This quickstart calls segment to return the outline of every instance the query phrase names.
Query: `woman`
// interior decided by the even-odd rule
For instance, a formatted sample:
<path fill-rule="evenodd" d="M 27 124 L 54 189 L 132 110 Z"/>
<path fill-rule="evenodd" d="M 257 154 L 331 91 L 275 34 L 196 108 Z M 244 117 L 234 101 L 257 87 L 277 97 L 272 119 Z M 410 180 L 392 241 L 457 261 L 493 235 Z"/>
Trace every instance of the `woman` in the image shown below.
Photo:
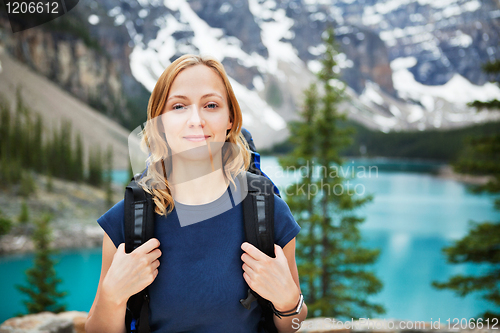
<path fill-rule="evenodd" d="M 143 139 L 150 152 L 147 175 L 138 183 L 152 194 L 155 204 L 155 237 L 129 254 L 124 252 L 123 211 L 123 199 L 99 218 L 98 222 L 104 230 L 102 266 L 97 293 L 86 323 L 86 332 L 125 332 L 125 311 L 128 298 L 148 286 L 150 295 L 150 324 L 152 332 L 257 332 L 262 309 L 255 301 L 249 311 L 238 302 L 247 295 L 248 287 L 270 301 L 278 311 L 286 312 L 296 308 L 301 294 L 295 258 L 295 237 L 300 229 L 283 200 L 275 196 L 275 258 L 270 258 L 245 240 L 241 204 L 235 204 L 223 209 L 232 199 L 231 190 L 239 187 L 234 177 L 248 168 L 249 157 L 245 142 L 241 135 L 242 114 L 229 81 L 221 63 L 210 57 L 185 55 L 173 62 L 160 77 L 152 93 L 148 107 L 148 122 Z M 279 332 L 295 332 L 308 313 L 305 303 L 299 314 L 287 317 L 273 317 Z M 226 144 L 237 148 L 238 154 L 233 154 L 235 149 L 223 149 Z M 189 212 L 197 212 L 196 217 L 190 216 Z"/>

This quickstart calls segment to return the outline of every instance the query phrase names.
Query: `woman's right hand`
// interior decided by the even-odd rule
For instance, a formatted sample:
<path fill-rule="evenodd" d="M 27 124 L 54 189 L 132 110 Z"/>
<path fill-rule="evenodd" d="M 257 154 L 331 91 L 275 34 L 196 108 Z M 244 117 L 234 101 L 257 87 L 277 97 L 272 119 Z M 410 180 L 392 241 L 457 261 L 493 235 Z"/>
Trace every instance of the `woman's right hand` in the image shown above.
<path fill-rule="evenodd" d="M 160 263 L 158 259 L 161 255 L 159 247 L 160 243 L 156 238 L 152 238 L 129 254 L 125 253 L 125 247 L 124 242 L 120 244 L 115 253 L 110 267 L 103 281 L 102 292 L 119 304 L 126 303 L 129 297 L 139 292 L 152 283 L 157 276 Z"/>

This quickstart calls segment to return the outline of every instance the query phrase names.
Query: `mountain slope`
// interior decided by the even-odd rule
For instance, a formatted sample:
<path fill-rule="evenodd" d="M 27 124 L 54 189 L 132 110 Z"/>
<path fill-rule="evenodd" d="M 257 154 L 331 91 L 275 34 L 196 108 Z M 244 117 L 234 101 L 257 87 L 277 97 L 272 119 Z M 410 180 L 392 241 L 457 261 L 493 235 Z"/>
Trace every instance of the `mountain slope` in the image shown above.
<path fill-rule="evenodd" d="M 364 1 L 359 0 L 327 1 L 264 1 L 256 0 L 166 1 L 161 8 L 167 12 L 161 20 L 155 20 L 156 34 L 143 35 L 134 20 L 135 10 L 127 11 L 115 0 L 107 0 L 103 5 L 111 8 L 108 13 L 126 24 L 136 44 L 131 54 L 132 74 L 150 90 L 166 66 L 179 55 L 187 52 L 212 54 L 222 61 L 234 79 L 240 83 L 237 87 L 237 96 L 242 103 L 246 126 L 257 133 L 256 143 L 262 147 L 284 136 L 283 122 L 293 118 L 302 101 L 301 91 L 313 80 L 311 73 L 319 69 L 318 57 L 322 55 L 321 33 L 329 24 L 334 25 L 342 52 L 338 58 L 338 66 L 348 84 L 352 102 L 343 106 L 351 118 L 369 127 L 384 130 L 424 130 L 430 128 L 455 128 L 475 123 L 499 119 L 500 112 L 479 112 L 466 106 L 467 102 L 479 99 L 499 98 L 500 88 L 486 82 L 486 76 L 481 73 L 480 63 L 495 53 L 497 37 L 494 27 L 499 23 L 489 12 L 496 5 L 488 0 L 478 6 L 476 0 L 455 0 L 431 2 L 410 0 Z M 492 35 L 487 43 L 464 43 L 470 39 L 466 33 L 447 31 L 465 26 L 478 26 L 483 21 L 483 40 L 488 38 L 486 30 Z M 471 63 L 467 58 L 451 61 L 446 60 L 448 51 L 459 54 L 465 50 L 476 55 Z M 146 20 L 152 3 L 142 2 L 140 11 Z M 465 79 L 464 75 L 483 86 L 478 86 Z M 272 133 L 262 138 L 261 133 Z M 425 76 L 424 70 L 433 74 Z M 439 62 L 448 63 L 440 67 Z M 431 52 L 435 58 L 428 58 Z M 376 13 L 378 21 L 373 18 Z"/>
<path fill-rule="evenodd" d="M 347 91 L 353 101 L 342 106 L 349 117 L 370 128 L 385 131 L 395 131 L 456 128 L 499 119 L 500 111 L 478 111 L 465 105 L 475 99 L 500 98 L 500 88 L 486 82 L 488 78 L 481 70 L 481 64 L 496 57 L 500 52 L 500 5 L 494 0 L 307 0 L 104 0 L 100 1 L 82 0 L 75 9 L 86 24 L 91 34 L 118 64 L 122 72 L 121 83 L 127 97 L 138 91 L 139 82 L 150 91 L 165 68 L 180 55 L 188 53 L 209 53 L 222 61 L 232 82 L 244 114 L 244 123 L 251 131 L 259 148 L 269 147 L 287 137 L 286 122 L 296 118 L 303 99 L 302 92 L 314 78 L 313 73 L 319 69 L 319 59 L 324 51 L 320 34 L 329 26 L 333 26 L 342 53 L 337 57 L 338 69 L 348 85 Z M 22 47 L 35 47 L 25 42 Z M 139 114 L 144 106 L 136 109 Z"/>
<path fill-rule="evenodd" d="M 0 93 L 10 102 L 11 110 L 15 108 L 16 89 L 20 84 L 24 104 L 32 110 L 41 114 L 43 118 L 45 126 L 49 128 L 53 126 L 59 127 L 62 120 L 67 120 L 71 122 L 73 133 L 80 132 L 86 153 L 88 147 L 98 145 L 104 150 L 110 145 L 114 152 L 114 168 L 121 169 L 127 169 L 128 157 L 127 139 L 129 132 L 115 122 L 106 117 L 71 95 L 43 76 L 34 72 L 25 65 L 12 58 L 0 46 Z"/>

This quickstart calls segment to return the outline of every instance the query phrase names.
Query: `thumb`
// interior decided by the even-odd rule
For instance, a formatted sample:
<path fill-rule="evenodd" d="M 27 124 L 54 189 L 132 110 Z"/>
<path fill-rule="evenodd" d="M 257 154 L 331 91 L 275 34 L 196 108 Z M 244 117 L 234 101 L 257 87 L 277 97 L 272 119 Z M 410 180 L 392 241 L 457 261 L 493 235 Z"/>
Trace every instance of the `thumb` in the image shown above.
<path fill-rule="evenodd" d="M 125 253 L 125 243 L 122 243 L 118 246 L 117 251 L 117 252 L 121 253 Z"/>
<path fill-rule="evenodd" d="M 285 257 L 284 253 L 281 247 L 277 244 L 276 243 L 274 247 L 275 253 L 275 255 L 277 259 L 281 257 Z"/>

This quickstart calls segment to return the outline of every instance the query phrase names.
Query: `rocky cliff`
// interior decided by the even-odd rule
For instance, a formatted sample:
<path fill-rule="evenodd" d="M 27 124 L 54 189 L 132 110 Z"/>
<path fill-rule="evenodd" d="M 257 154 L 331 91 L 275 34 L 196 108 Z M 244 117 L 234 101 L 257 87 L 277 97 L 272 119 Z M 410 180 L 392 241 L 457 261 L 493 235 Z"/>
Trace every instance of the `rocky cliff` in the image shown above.
<path fill-rule="evenodd" d="M 139 120 L 145 118 L 145 110 L 144 101 L 149 97 L 147 92 L 142 85 L 135 80 L 131 74 L 128 58 L 132 49 L 129 44 L 126 30 L 116 29 L 101 29 L 92 36 L 89 33 L 86 20 L 82 21 L 78 6 L 75 10 L 56 20 L 35 28 L 30 29 L 13 34 L 5 17 L 0 16 L 0 42 L 6 52 L 56 83 L 65 90 L 102 113 L 126 126 L 135 127 Z M 136 100 L 141 100 L 143 104 L 137 104 Z"/>

